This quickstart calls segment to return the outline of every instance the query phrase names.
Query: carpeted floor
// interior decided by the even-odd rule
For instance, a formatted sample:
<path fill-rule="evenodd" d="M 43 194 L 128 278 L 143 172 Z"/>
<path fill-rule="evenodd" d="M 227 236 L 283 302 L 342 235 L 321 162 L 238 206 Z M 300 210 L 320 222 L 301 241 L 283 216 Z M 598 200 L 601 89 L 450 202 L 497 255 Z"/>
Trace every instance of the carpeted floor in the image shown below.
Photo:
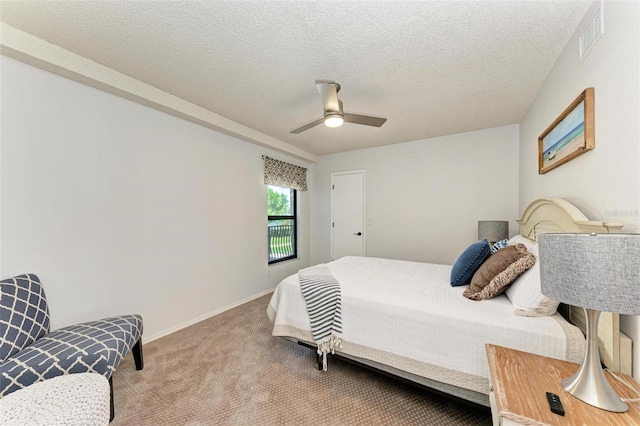
<path fill-rule="evenodd" d="M 327 373 L 314 369 L 314 357 L 311 350 L 271 336 L 271 324 L 266 314 L 270 294 L 170 335 L 144 345 L 145 369 L 136 372 L 131 354 L 127 356 L 113 376 L 115 393 L 115 418 L 111 425 L 302 425 L 311 424 L 334 425 L 491 425 L 490 411 L 467 406 L 417 389 L 334 358 L 330 362 Z"/>

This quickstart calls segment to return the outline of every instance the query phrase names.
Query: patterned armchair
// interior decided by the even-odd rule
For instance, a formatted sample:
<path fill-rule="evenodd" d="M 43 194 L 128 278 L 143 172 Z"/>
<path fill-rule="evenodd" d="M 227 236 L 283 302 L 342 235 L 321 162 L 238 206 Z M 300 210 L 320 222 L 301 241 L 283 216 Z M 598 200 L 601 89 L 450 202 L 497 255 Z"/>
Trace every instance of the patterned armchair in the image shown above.
<path fill-rule="evenodd" d="M 141 337 L 143 324 L 141 315 L 123 315 L 66 327 L 50 332 L 48 308 L 44 291 L 38 277 L 32 273 L 0 281 L 0 397 L 6 395 L 40 381 L 65 374 L 91 372 L 102 374 L 108 379 L 111 389 L 111 420 L 114 415 L 112 374 L 128 352 L 132 350 L 137 371 L 143 369 L 143 358 Z"/>

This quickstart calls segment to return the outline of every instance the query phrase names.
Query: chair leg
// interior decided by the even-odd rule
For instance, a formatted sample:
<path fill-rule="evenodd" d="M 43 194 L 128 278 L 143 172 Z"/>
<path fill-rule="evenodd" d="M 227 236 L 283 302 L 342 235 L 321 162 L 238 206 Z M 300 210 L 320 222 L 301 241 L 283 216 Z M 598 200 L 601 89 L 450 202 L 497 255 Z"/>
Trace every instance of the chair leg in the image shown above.
<path fill-rule="evenodd" d="M 113 385 L 113 381 L 112 377 L 109 378 L 110 392 L 110 422 L 113 421 L 115 413 L 114 410 L 114 398 Z"/>
<path fill-rule="evenodd" d="M 137 342 L 132 349 L 136 370 L 142 370 L 144 365 L 143 361 L 142 339 L 140 338 Z M 114 399 L 113 380 L 112 375 L 109 379 L 110 391 L 110 422 L 114 420 L 115 415 L 114 404 Z"/>
<path fill-rule="evenodd" d="M 137 342 L 132 349 L 132 351 L 136 368 L 136 370 L 142 370 L 144 366 L 143 358 L 142 339 L 140 338 Z"/>

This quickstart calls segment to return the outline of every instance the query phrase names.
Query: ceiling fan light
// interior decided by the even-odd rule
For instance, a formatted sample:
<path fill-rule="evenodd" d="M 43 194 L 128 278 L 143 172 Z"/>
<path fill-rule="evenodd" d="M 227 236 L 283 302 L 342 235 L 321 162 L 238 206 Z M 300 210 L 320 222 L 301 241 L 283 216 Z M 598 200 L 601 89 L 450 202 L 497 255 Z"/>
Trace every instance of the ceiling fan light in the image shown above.
<path fill-rule="evenodd" d="M 336 114 L 333 115 L 330 115 L 326 117 L 325 116 L 324 124 L 328 127 L 334 128 L 336 127 L 340 127 L 344 122 L 343 116 Z"/>

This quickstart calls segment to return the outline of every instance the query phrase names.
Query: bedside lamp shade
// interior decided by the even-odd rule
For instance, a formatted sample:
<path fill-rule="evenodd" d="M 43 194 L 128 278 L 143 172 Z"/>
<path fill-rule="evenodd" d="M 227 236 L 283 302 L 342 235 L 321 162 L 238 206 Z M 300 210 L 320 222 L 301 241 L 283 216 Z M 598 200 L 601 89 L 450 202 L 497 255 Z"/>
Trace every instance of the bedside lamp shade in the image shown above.
<path fill-rule="evenodd" d="M 508 239 L 509 235 L 509 225 L 508 221 L 478 221 L 478 240 L 486 239 L 490 242 L 495 242 L 500 241 L 504 239 Z"/>
<path fill-rule="evenodd" d="M 565 390 L 580 399 L 594 406 L 613 412 L 623 412 L 628 410 L 628 406 L 615 393 L 605 378 L 600 363 L 597 334 L 597 323 L 601 311 L 632 315 L 640 315 L 640 234 L 542 234 L 538 236 L 539 254 L 542 294 L 567 304 L 585 308 L 587 316 L 587 340 L 585 360 L 576 374 L 562 381 Z"/>

